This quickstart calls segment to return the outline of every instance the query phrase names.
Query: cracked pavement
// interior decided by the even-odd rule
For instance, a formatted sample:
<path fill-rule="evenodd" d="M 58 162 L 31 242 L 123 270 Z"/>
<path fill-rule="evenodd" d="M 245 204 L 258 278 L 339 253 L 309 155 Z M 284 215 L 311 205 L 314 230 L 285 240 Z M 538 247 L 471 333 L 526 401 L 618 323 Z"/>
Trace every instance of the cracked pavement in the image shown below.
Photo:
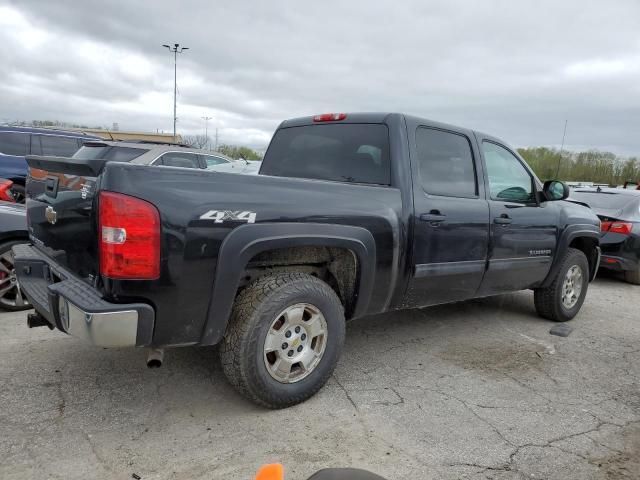
<path fill-rule="evenodd" d="M 214 347 L 167 350 L 164 367 L 156 371 L 145 368 L 143 350 L 99 350 L 58 332 L 26 328 L 26 313 L 0 313 L 0 479 L 128 479 L 135 473 L 144 479 L 251 479 L 262 462 L 284 462 L 288 480 L 303 480 L 321 467 L 348 466 L 369 469 L 390 479 L 638 479 L 640 470 L 640 288 L 607 276 L 594 282 L 581 313 L 570 324 L 574 330 L 567 339 L 548 334 L 554 324 L 536 317 L 531 291 L 427 309 L 390 313 L 349 323 L 345 351 L 333 378 L 318 395 L 301 405 L 282 411 L 266 411 L 243 400 L 224 380 Z"/>

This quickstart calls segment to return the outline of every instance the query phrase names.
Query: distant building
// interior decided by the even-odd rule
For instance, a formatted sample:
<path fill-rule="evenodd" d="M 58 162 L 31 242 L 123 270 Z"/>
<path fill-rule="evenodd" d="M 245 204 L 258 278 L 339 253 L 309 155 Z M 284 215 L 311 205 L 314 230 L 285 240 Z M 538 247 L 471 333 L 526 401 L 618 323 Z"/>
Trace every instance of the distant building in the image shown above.
<path fill-rule="evenodd" d="M 70 128 L 67 130 L 72 130 L 79 131 L 98 136 L 106 140 L 110 140 L 133 141 L 137 140 L 161 142 L 168 143 L 182 143 L 182 138 L 180 135 L 176 135 L 175 140 L 172 134 L 168 133 L 136 132 L 117 130 L 110 130 L 91 128 Z"/>

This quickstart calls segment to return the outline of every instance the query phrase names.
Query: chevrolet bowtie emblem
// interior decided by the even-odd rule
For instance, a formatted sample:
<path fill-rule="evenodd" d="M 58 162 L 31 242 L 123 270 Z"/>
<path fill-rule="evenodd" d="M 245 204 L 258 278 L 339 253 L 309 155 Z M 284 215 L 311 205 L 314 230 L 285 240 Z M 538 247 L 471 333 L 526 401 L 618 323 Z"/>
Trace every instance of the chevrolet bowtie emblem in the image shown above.
<path fill-rule="evenodd" d="M 48 206 L 45 211 L 45 217 L 48 222 L 54 225 L 57 221 L 57 213 L 53 207 L 52 206 Z"/>

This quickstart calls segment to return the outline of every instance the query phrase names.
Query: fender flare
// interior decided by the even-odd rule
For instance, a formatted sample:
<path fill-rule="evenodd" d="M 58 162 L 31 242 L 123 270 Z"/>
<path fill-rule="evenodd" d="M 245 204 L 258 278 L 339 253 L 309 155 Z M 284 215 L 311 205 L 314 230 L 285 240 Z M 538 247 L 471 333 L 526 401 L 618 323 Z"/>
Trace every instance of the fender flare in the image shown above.
<path fill-rule="evenodd" d="M 220 342 L 224 335 L 231 313 L 242 274 L 250 259 L 262 252 L 274 249 L 304 246 L 339 247 L 353 251 L 358 261 L 358 280 L 357 297 L 353 317 L 365 315 L 372 293 L 376 267 L 376 245 L 372 234 L 364 228 L 344 225 L 308 223 L 262 223 L 243 225 L 234 229 L 225 237 L 219 251 L 214 284 L 200 345 L 212 345 Z"/>
<path fill-rule="evenodd" d="M 564 256 L 568 249 L 570 244 L 577 238 L 583 237 L 595 240 L 598 246 L 601 233 L 595 225 L 587 224 L 577 224 L 568 226 L 563 232 L 559 240 L 553 264 L 547 276 L 540 287 L 548 287 L 554 280 L 560 268 L 560 261 Z M 592 266 L 590 258 L 590 270 L 589 280 L 594 280 L 599 264 L 599 247 L 594 264 Z"/>

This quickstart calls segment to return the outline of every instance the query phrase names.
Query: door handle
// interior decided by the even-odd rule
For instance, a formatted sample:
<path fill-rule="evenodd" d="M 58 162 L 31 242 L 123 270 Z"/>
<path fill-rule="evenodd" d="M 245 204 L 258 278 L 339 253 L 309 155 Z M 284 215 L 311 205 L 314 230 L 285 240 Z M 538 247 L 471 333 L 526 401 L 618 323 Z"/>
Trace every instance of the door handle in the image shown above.
<path fill-rule="evenodd" d="M 512 220 L 507 214 L 503 214 L 499 217 L 494 218 L 494 223 L 501 225 L 506 226 L 512 223 Z"/>
<path fill-rule="evenodd" d="M 440 211 L 436 210 L 432 210 L 428 213 L 424 213 L 420 215 L 420 220 L 433 223 L 443 222 L 446 218 L 446 215 L 441 214 Z"/>

